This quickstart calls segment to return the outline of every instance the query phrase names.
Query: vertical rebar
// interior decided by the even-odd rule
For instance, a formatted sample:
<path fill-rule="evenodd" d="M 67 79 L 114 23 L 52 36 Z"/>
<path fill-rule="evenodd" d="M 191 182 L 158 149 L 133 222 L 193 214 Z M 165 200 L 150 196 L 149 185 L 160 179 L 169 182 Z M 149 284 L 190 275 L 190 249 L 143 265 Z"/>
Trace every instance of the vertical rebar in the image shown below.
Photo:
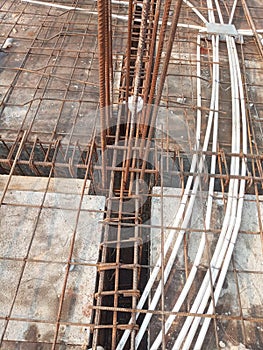
<path fill-rule="evenodd" d="M 161 4 L 161 0 L 157 0 L 156 5 L 154 16 L 154 22 L 153 29 L 151 37 L 151 41 L 150 45 L 149 56 L 148 67 L 146 71 L 145 83 L 144 98 L 144 103 L 148 103 L 148 97 L 149 91 L 152 85 L 151 82 L 152 72 L 152 68 L 154 60 L 154 55 L 155 51 L 157 34 L 159 22 Z"/>
<path fill-rule="evenodd" d="M 263 57 L 263 49 L 259 34 L 258 33 L 256 28 L 255 25 L 254 21 L 252 17 L 249 9 L 245 0 L 241 0 L 242 5 L 247 21 L 251 28 L 255 37 L 256 42 L 259 52 L 261 56 L 262 59 Z"/>
<path fill-rule="evenodd" d="M 134 89 L 132 105 L 130 129 L 129 135 L 128 148 L 126 159 L 125 173 L 124 178 L 124 182 L 126 183 L 128 179 L 129 168 L 130 164 L 130 160 L 132 152 L 132 148 L 134 136 L 135 126 L 136 121 L 135 119 L 137 115 L 137 106 L 139 90 L 141 77 L 142 66 L 144 53 L 147 29 L 147 25 L 149 8 L 150 0 L 144 0 L 143 4 L 142 15 L 139 40 L 135 68 Z"/>
<path fill-rule="evenodd" d="M 98 44 L 99 50 L 99 87 L 100 89 L 99 94 L 100 116 L 100 128 L 101 146 L 102 178 L 102 187 L 104 190 L 106 183 L 106 165 L 105 161 L 106 133 L 105 111 L 106 101 L 106 96 L 105 65 L 105 0 L 98 0 L 97 4 L 98 10 Z"/>
<path fill-rule="evenodd" d="M 126 105 L 128 102 L 129 93 L 130 85 L 130 72 L 131 52 L 132 34 L 132 30 L 133 10 L 133 2 L 131 1 L 129 1 L 128 16 L 128 37 L 127 42 L 126 61 L 126 92 L 125 97 Z"/>
<path fill-rule="evenodd" d="M 150 92 L 147 103 L 150 105 L 153 103 L 153 99 L 156 87 L 157 80 L 160 66 L 164 43 L 167 27 L 167 25 L 169 14 L 171 4 L 171 0 L 167 0 L 165 3 L 164 12 L 162 19 L 162 23 L 159 36 L 158 47 L 153 70 L 152 78 L 151 83 L 149 79 L 149 84 L 151 85 L 149 88 Z M 145 113 L 145 115 L 143 119 L 144 121 L 144 126 L 142 132 L 142 137 L 140 151 L 140 156 L 142 156 L 144 145 L 144 141 L 146 137 L 150 120 L 151 110 L 151 108 L 147 108 L 144 113 Z"/>
<path fill-rule="evenodd" d="M 111 110 L 109 106 L 110 106 L 111 102 L 111 66 L 112 62 L 111 57 L 111 36 L 110 25 L 111 13 L 110 6 L 111 8 L 111 3 L 109 3 L 109 0 L 105 0 L 105 30 L 104 34 L 105 46 L 105 79 L 105 103 L 106 107 L 105 112 L 106 134 L 109 135 L 110 119 L 110 112 Z"/>
<path fill-rule="evenodd" d="M 154 106 L 150 127 L 148 135 L 146 147 L 144 155 L 142 169 L 140 178 L 143 179 L 145 174 L 146 164 L 149 154 L 150 147 L 157 115 L 158 109 L 159 104 L 161 99 L 163 88 L 168 68 L 175 36 L 178 22 L 183 0 L 177 0 L 172 20 L 172 24 L 168 41 L 166 54 L 161 74 L 160 79 L 159 85 L 155 101 Z"/>

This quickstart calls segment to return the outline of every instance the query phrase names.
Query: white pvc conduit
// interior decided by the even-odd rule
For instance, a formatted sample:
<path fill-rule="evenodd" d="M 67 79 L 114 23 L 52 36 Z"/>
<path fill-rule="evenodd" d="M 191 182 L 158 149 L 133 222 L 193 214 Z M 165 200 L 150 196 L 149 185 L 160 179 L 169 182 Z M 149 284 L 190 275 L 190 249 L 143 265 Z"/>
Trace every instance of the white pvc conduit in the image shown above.
<path fill-rule="evenodd" d="M 235 0 L 233 4 L 229 20 L 228 24 L 232 24 L 233 19 L 237 4 L 237 1 L 239 0 Z"/>
<path fill-rule="evenodd" d="M 229 191 L 229 198 L 225 217 L 220 237 L 213 257 L 211 262 L 212 274 L 212 285 L 214 283 L 222 263 L 223 266 L 216 289 L 215 302 L 217 302 L 233 250 L 233 244 L 228 244 L 232 236 L 232 243 L 234 243 L 239 229 L 241 218 L 245 183 L 243 181 L 240 188 L 238 204 L 237 203 L 239 180 L 230 180 Z M 236 80 L 237 76 L 241 79 L 240 67 L 239 72 L 233 73 L 234 61 L 238 62 L 237 52 L 233 55 L 233 48 L 228 45 L 229 59 L 231 63 L 230 68 L 232 87 L 233 104 L 232 108 L 233 112 L 232 139 L 232 152 L 240 153 L 240 138 L 239 103 L 237 85 L 242 90 L 242 80 L 238 84 Z M 190 312 L 203 312 L 208 300 L 210 296 L 209 281 L 209 271 L 208 271 L 194 304 Z M 174 345 L 173 350 L 179 349 L 191 324 L 194 317 L 188 317 Z M 199 323 L 200 316 L 193 323 L 184 345 L 183 349 L 189 349 Z M 231 162 L 231 173 L 234 175 L 239 175 L 239 157 L 232 157 Z M 200 344 L 204 338 L 211 319 L 207 319 L 203 326 L 203 330 L 200 336 L 197 344 L 195 348 L 196 350 L 200 348 Z M 244 96 L 240 92 L 242 104 L 243 139 L 246 139 L 245 114 Z M 157 349 L 161 341 L 161 332 L 158 336 L 151 349 Z M 165 326 L 165 331 L 167 332 L 175 316 L 170 316 Z M 214 15 L 211 11 L 211 1 L 208 0 L 208 6 L 210 10 L 209 15 L 210 22 L 214 20 Z M 245 161 L 243 159 L 241 175 L 246 171 Z M 243 141 L 243 152 L 246 153 L 246 141 Z M 213 310 L 213 304 L 211 300 L 209 309 L 211 313 Z M 234 39 L 230 38 L 234 44 Z M 224 259 L 226 253 L 227 259 Z M 209 185 L 209 193 L 211 188 Z M 183 295 L 181 294 L 178 300 Z M 179 311 L 174 309 L 172 311 Z M 212 265 L 216 262 L 215 266 Z M 220 17 L 222 22 L 222 17 Z"/>
<path fill-rule="evenodd" d="M 218 4 L 218 0 L 214 0 L 216 5 L 217 11 L 219 18 L 221 24 L 225 23 L 224 22 L 220 7 L 219 2 Z"/>
<path fill-rule="evenodd" d="M 214 9 L 213 8 L 212 2 L 211 0 L 207 0 L 208 16 L 209 22 L 211 23 L 215 23 Z"/>
<path fill-rule="evenodd" d="M 245 189 L 245 181 L 243 178 L 240 182 L 240 187 L 235 227 L 229 244 L 227 252 L 225 257 L 220 275 L 215 289 L 214 298 L 215 304 L 217 304 L 226 275 L 232 255 L 241 222 L 242 212 L 244 199 Z M 246 110 L 243 87 L 240 68 L 236 49 L 234 39 L 230 38 L 229 44 L 233 49 L 234 53 L 233 55 L 234 63 L 233 67 L 235 68 L 234 74 L 236 74 L 238 82 L 239 91 L 241 107 L 242 125 L 242 138 L 243 146 L 242 150 L 245 155 L 247 152 L 247 131 L 246 114 Z M 206 318 L 199 333 L 194 349 L 195 350 L 201 349 L 204 340 L 211 320 L 210 318 Z M 242 162 L 241 176 L 246 176 L 246 162 L 243 157 Z M 213 305 L 211 301 L 207 314 L 212 314 L 213 310 Z"/>
<path fill-rule="evenodd" d="M 206 25 L 207 21 L 205 18 L 196 8 L 191 2 L 187 0 L 183 0 L 185 4 L 189 6 L 193 11 Z"/>
<path fill-rule="evenodd" d="M 222 254 L 224 244 L 227 238 L 231 237 L 231 230 L 234 223 L 237 195 L 237 181 L 231 179 L 229 185 L 228 199 L 225 217 L 224 216 L 223 226 L 210 264 L 212 281 L 210 281 L 210 271 L 207 272 L 193 304 L 190 310 L 190 313 L 196 313 L 198 312 L 202 313 L 201 309 L 205 307 L 205 299 L 210 297 L 211 292 L 210 288 L 210 282 L 213 286 L 218 272 L 218 259 Z M 182 343 L 186 340 L 185 345 L 182 349 L 187 349 L 190 341 L 193 337 L 198 318 L 192 316 L 188 316 L 185 321 L 183 326 L 173 346 L 173 350 L 177 350 L 181 348 Z M 233 102 L 233 122 L 232 128 L 233 132 L 232 139 L 232 152 L 235 153 L 238 151 L 238 146 L 235 131 L 237 126 L 236 117 L 236 107 L 237 109 L 236 99 Z M 238 175 L 238 166 L 236 157 L 232 157 L 230 175 Z M 235 91 L 232 91 L 234 96 L 236 97 Z M 232 89 L 234 86 L 232 82 Z M 188 331 L 191 326 L 190 332 Z M 237 131 L 240 131 L 239 127 Z M 194 323 L 192 327 L 192 322 Z"/>
<path fill-rule="evenodd" d="M 217 142 L 218 122 L 219 88 L 219 47 L 218 49 L 219 42 L 219 38 L 212 37 L 213 47 L 213 80 L 211 100 L 209 118 L 207 130 L 204 144 L 203 151 L 207 150 L 213 117 L 214 117 L 213 148 L 213 151 L 216 151 Z M 172 311 L 178 312 L 188 293 L 194 280 L 203 252 L 205 245 L 205 233 L 201 236 L 201 240 L 194 264 L 184 287 Z M 206 228 L 209 228 L 212 209 L 212 203 L 214 184 L 214 178 L 211 178 L 209 185 L 209 193 L 206 217 L 205 224 L 206 222 Z M 148 323 L 152 315 L 153 314 L 146 314 L 143 324 L 140 328 L 138 335 L 140 341 L 146 329 L 146 325 L 144 325 L 145 321 Z M 162 332 L 160 332 L 151 348 L 152 350 L 157 349 L 161 342 L 162 338 Z M 165 327 L 165 333 L 167 333 L 176 315 L 171 315 L 166 322 Z M 212 156 L 211 173 L 215 173 L 216 160 L 216 156 Z M 201 76 L 201 71 L 199 66 L 197 64 L 197 68 L 199 75 L 197 71 L 197 76 Z M 214 14 L 210 12 L 209 15 L 211 21 L 214 21 Z M 197 52 L 197 62 L 200 62 L 200 51 Z M 200 50 L 200 36 L 197 42 Z M 211 8 L 212 4 L 211 2 L 207 5 Z M 151 302 L 150 308 L 152 306 L 151 310 L 154 310 L 153 306 Z M 216 111 L 215 116 L 214 115 L 214 111 Z"/>
<path fill-rule="evenodd" d="M 216 288 L 214 298 L 210 303 L 208 313 L 212 314 L 214 307 L 213 301 L 216 304 L 222 288 L 234 247 L 235 242 L 237 237 L 240 225 L 243 205 L 243 200 L 245 188 L 245 180 L 240 180 L 240 188 L 238 193 L 239 179 L 230 180 L 229 191 L 229 196 L 227 208 L 222 230 L 220 236 L 214 255 L 211 262 L 211 271 L 212 279 L 211 284 L 214 285 L 220 269 L 222 268 Z M 238 58 L 235 45 L 234 39 L 227 37 L 227 42 L 229 57 L 231 81 L 232 99 L 232 153 L 240 153 L 240 103 L 241 101 L 243 152 L 247 153 L 247 133 L 245 109 L 244 95 Z M 192 341 L 194 337 L 201 318 L 188 317 L 185 322 L 183 327 L 174 345 L 173 350 L 180 349 L 184 340 L 183 350 L 189 349 Z M 210 296 L 209 283 L 209 271 L 208 271 L 190 312 L 194 312 L 203 313 Z M 204 322 L 196 344 L 194 349 L 199 350 L 203 342 L 211 319 L 206 318 Z M 234 175 L 239 175 L 239 157 L 232 157 L 231 162 L 231 173 Z M 242 165 L 241 175 L 245 176 L 246 170 L 246 165 L 244 159 Z M 185 337 L 190 326 L 190 330 L 186 338 Z M 216 250 L 221 245 L 221 249 Z"/>
<path fill-rule="evenodd" d="M 209 120 L 212 121 L 212 119 L 214 124 L 213 131 L 213 138 L 212 151 L 216 152 L 217 143 L 218 125 L 218 115 L 219 93 L 219 37 L 212 36 L 213 50 L 213 80 L 211 102 L 210 107 Z M 187 280 L 181 293 L 179 297 L 172 310 L 174 312 L 178 312 L 188 294 L 190 289 L 192 285 L 202 257 L 205 246 L 206 239 L 205 232 L 203 232 L 197 254 L 194 263 Z M 209 184 L 209 192 L 205 222 L 205 227 L 207 231 L 210 226 L 210 222 L 212 210 L 212 202 L 214 190 L 214 184 L 215 178 L 211 176 Z M 160 345 L 162 340 L 162 331 L 160 331 L 156 339 L 151 347 L 151 350 L 157 349 Z M 165 334 L 167 333 L 173 322 L 176 316 L 177 315 L 170 315 L 167 320 L 165 326 Z M 216 157 L 214 154 L 212 157 L 210 174 L 215 174 L 216 162 Z M 207 137 L 204 144 L 204 148 L 207 149 L 209 140 Z M 197 75 L 201 77 L 201 67 L 198 66 L 198 71 Z M 198 36 L 198 42 L 197 44 L 200 50 L 200 36 Z M 197 61 L 200 65 L 200 52 L 198 54 Z"/>
<path fill-rule="evenodd" d="M 220 293 L 233 251 L 234 246 L 233 244 L 236 240 L 238 232 L 240 226 L 243 202 L 244 190 L 244 182 L 240 188 L 239 197 L 241 200 L 238 201 L 238 210 L 237 207 L 237 196 L 232 206 L 232 212 L 231 223 L 228 230 L 227 236 L 225 240 L 215 268 L 216 268 L 216 278 L 222 266 L 221 277 L 217 284 L 217 292 L 214 296 L 214 303 L 218 300 Z M 239 88 L 237 67 L 237 63 L 234 51 L 235 47 L 234 39 L 228 37 L 227 40 L 231 78 L 232 95 L 233 103 L 233 120 L 234 120 L 233 127 L 237 126 L 235 132 L 236 147 L 240 149 L 240 108 L 238 96 L 239 94 L 238 88 Z M 187 338 L 186 339 L 183 349 L 189 349 L 190 345 L 200 321 L 200 318 L 195 318 Z M 198 310 L 198 313 L 203 312 L 209 298 L 209 294 L 206 293 Z M 237 195 L 239 183 L 239 179 L 235 179 L 235 195 Z M 239 160 L 236 156 L 236 173 L 239 174 Z M 211 301 L 209 309 L 210 313 L 213 311 L 214 304 Z M 243 162 L 242 170 L 246 171 L 245 163 Z M 200 337 L 204 338 L 205 334 L 202 333 Z M 236 111 L 236 115 L 234 115 Z"/>

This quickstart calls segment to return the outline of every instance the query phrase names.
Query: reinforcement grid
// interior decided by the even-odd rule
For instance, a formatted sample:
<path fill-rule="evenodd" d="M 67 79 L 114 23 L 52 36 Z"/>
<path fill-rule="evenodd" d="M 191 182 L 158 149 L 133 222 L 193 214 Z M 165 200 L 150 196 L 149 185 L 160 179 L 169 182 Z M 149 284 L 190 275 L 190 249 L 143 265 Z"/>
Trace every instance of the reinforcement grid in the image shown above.
<path fill-rule="evenodd" d="M 0 349 L 84 349 L 101 345 L 106 349 L 212 349 L 226 347 L 230 349 L 263 349 L 262 288 L 262 178 L 262 41 L 261 30 L 263 11 L 258 1 L 184 1 L 180 10 L 178 1 L 149 1 L 130 3 L 114 1 L 110 7 L 101 2 L 92 1 L 52 1 L 53 6 L 27 1 L 3 0 L 0 5 L 0 105 L 1 237 L 0 260 Z M 205 32 L 205 21 L 212 23 L 232 22 L 239 31 L 236 36 Z M 173 39 L 172 24 L 177 31 Z M 175 15 L 180 12 L 178 26 Z"/>

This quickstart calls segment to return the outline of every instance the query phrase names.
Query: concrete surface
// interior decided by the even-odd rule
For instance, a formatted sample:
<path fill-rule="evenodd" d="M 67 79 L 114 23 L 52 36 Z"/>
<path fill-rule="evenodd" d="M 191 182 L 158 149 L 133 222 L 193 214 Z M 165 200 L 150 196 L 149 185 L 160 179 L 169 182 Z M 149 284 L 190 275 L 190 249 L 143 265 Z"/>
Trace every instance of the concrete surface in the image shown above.
<path fill-rule="evenodd" d="M 11 182 L 0 211 L 0 230 L 1 234 L 0 257 L 0 318 L 0 338 L 4 328 L 4 317 L 11 316 L 4 337 L 3 349 L 9 350 L 6 341 L 48 343 L 52 343 L 53 339 L 59 304 L 66 275 L 66 268 L 69 257 L 71 244 L 74 238 L 74 244 L 72 260 L 75 264 L 70 266 L 63 303 L 58 341 L 73 346 L 81 346 L 87 342 L 89 337 L 89 330 L 86 325 L 91 322 L 91 311 L 89 306 L 93 304 L 93 295 L 96 283 L 96 265 L 98 258 L 99 246 L 101 239 L 101 223 L 105 202 L 105 197 L 88 195 L 89 187 L 89 181 L 86 185 L 78 220 L 77 211 L 81 198 L 80 194 L 83 180 L 69 179 L 52 179 L 48 191 L 46 191 L 47 179 L 38 178 L 18 177 L 14 176 Z M 7 176 L 0 176 L 0 187 L 2 191 Z"/>
<path fill-rule="evenodd" d="M 263 328 L 262 323 L 249 321 L 250 318 L 262 318 L 263 306 L 262 292 L 263 286 L 263 259 L 258 217 L 256 203 L 256 196 L 246 194 L 245 199 L 240 232 L 237 240 L 227 276 L 215 311 L 223 317 L 216 322 L 217 331 L 219 339 L 224 344 L 226 349 L 246 349 L 260 350 L 263 346 Z M 201 233 L 197 231 L 203 228 L 203 218 L 206 208 L 199 195 L 193 211 L 191 222 L 191 227 L 195 230 L 185 236 L 188 244 L 186 261 L 182 242 L 179 253 L 172 270 L 172 275 L 168 280 L 164 293 L 164 306 L 166 311 L 170 311 L 185 282 L 186 276 L 186 270 L 190 271 L 199 244 Z M 160 187 L 154 187 L 151 214 L 151 224 L 156 225 L 161 225 L 161 215 L 163 215 L 163 226 L 170 226 L 178 208 L 181 194 L 181 189 L 163 187 L 163 199 L 161 200 L 161 191 Z M 190 291 L 188 299 L 182 306 L 181 311 L 188 311 L 192 299 L 208 265 L 209 257 L 213 252 L 219 233 L 209 233 L 207 237 L 207 247 L 201 262 L 195 285 Z M 224 205 L 221 193 L 216 193 L 213 208 L 211 224 L 211 229 L 220 230 L 224 213 Z M 150 257 L 152 266 L 157 262 L 161 248 L 161 239 L 160 228 L 151 228 L 151 253 Z M 209 350 L 217 348 L 215 342 L 214 325 L 212 321 L 203 349 Z M 169 345 L 180 327 L 182 320 L 176 319 L 167 339 L 167 349 L 170 349 Z M 160 328 L 160 318 L 153 316 L 150 328 L 150 339 L 154 338 L 155 334 Z M 249 320 L 244 322 L 237 320 L 231 319 L 232 316 L 237 317 L 241 316 Z M 263 209 L 263 198 L 259 197 L 261 213 Z M 164 237 L 168 235 L 168 230 L 164 230 Z M 161 203 L 163 203 L 163 209 L 161 212 Z M 161 311 L 161 304 L 157 308 Z"/>

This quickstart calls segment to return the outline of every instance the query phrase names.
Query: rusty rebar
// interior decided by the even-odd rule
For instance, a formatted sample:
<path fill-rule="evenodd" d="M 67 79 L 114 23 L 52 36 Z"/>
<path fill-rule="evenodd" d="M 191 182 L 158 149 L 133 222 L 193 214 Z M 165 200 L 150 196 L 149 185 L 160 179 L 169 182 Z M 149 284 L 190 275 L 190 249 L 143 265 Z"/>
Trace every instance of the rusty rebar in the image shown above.
<path fill-rule="evenodd" d="M 148 103 L 149 97 L 148 95 L 152 85 L 151 78 L 153 69 L 152 69 L 154 61 L 155 55 L 155 49 L 157 42 L 156 42 L 159 23 L 160 12 L 161 6 L 161 0 L 157 0 L 156 5 L 154 11 L 154 18 L 153 29 L 151 35 L 151 39 L 149 53 L 149 59 L 147 63 L 147 67 L 145 80 L 144 85 L 145 87 L 144 92 L 144 96 L 143 101 L 144 99 L 144 104 Z M 161 38 L 160 36 L 159 43 Z"/>
<path fill-rule="evenodd" d="M 167 31 L 167 25 L 171 3 L 172 0 L 167 0 L 165 3 L 164 12 L 159 36 L 157 53 L 155 59 L 151 82 L 148 77 L 149 86 L 148 91 L 150 90 L 149 96 L 147 96 L 148 100 L 147 99 L 148 107 L 143 111 L 144 117 L 143 115 L 143 120 L 144 124 L 142 128 L 142 135 L 141 142 L 140 157 L 142 157 L 143 150 L 144 148 L 145 140 L 150 122 L 151 114 L 152 109 L 151 108 L 152 103 L 153 105 L 153 100 L 156 87 L 159 70 L 160 69 L 161 59 L 165 38 Z M 155 22 L 155 27 L 157 24 Z M 153 45 L 153 43 L 150 44 Z"/>
<path fill-rule="evenodd" d="M 261 56 L 262 59 L 263 57 L 263 49 L 262 44 L 253 19 L 251 15 L 250 11 L 245 0 L 241 0 L 242 5 L 244 13 L 246 17 L 247 21 L 251 28 L 253 32 L 256 42 L 258 50 Z"/>
<path fill-rule="evenodd" d="M 131 160 L 132 152 L 132 147 L 134 140 L 134 132 L 136 128 L 137 107 L 141 76 L 144 52 L 145 48 L 145 44 L 147 29 L 148 16 L 150 0 L 144 0 L 143 5 L 139 39 L 138 48 L 135 66 L 134 90 L 133 94 L 132 109 L 130 112 L 131 114 L 130 130 L 129 132 L 128 149 L 126 159 L 126 168 L 124 178 L 125 185 L 128 179 L 129 173 L 129 169 Z"/>
<path fill-rule="evenodd" d="M 105 104 L 106 108 L 105 111 L 105 115 L 106 123 L 105 121 L 106 134 L 109 135 L 110 122 L 111 116 L 111 98 L 112 76 L 112 45 L 111 40 L 112 42 L 111 21 L 111 1 L 107 0 L 105 2 L 105 31 L 104 35 L 105 49 L 105 54 L 104 58 L 105 62 Z"/>
<path fill-rule="evenodd" d="M 167 73 L 175 36 L 178 22 L 183 1 L 184 0 L 178 0 L 175 7 L 168 41 L 167 46 L 166 54 L 161 74 L 157 93 L 154 105 L 154 108 L 151 120 L 147 141 L 146 147 L 144 155 L 141 174 L 140 178 L 143 179 L 145 174 L 146 164 L 149 154 L 150 147 L 155 125 L 159 105 L 161 98 L 165 80 Z"/>
<path fill-rule="evenodd" d="M 102 178 L 102 188 L 105 188 L 106 184 L 106 159 L 105 155 L 106 141 L 106 114 L 105 116 L 106 110 L 105 108 L 106 104 L 106 94 L 105 63 L 105 0 L 98 0 L 97 4 L 98 10 L 98 30 L 99 64 L 99 87 L 100 87 L 99 91 L 100 123 L 100 128 L 101 150 L 101 156 L 102 170 L 101 174 Z"/>
<path fill-rule="evenodd" d="M 127 40 L 126 59 L 126 77 L 125 75 L 126 83 L 126 90 L 125 97 L 126 105 L 128 102 L 130 85 L 130 74 L 131 54 L 131 49 L 132 37 L 132 33 L 133 13 L 133 2 L 131 1 L 129 1 L 128 14 L 128 36 Z"/>
<path fill-rule="evenodd" d="M 140 118 L 137 122 L 137 126 L 135 140 L 135 147 L 139 146 L 140 138 L 140 134 L 147 131 L 147 126 L 145 126 L 145 116 L 148 112 L 149 106 L 146 105 L 148 101 L 148 94 L 151 87 L 151 81 L 155 51 L 157 37 L 157 33 L 159 24 L 159 20 L 161 4 L 161 0 L 157 0 L 156 7 L 153 0 L 150 6 L 152 12 L 148 15 L 149 18 L 151 14 L 154 19 L 153 29 L 152 27 L 152 22 L 149 22 L 148 35 L 151 38 L 149 46 L 149 59 L 146 64 L 147 66 L 146 71 L 146 75 L 143 84 L 144 87 L 143 96 L 144 107 L 140 114 L 139 113 Z M 130 177 L 129 194 L 131 196 L 134 177 L 134 172 L 130 172 Z M 137 159 L 137 152 L 133 152 L 132 168 L 135 168 Z M 138 153 L 139 157 L 141 155 Z"/>

